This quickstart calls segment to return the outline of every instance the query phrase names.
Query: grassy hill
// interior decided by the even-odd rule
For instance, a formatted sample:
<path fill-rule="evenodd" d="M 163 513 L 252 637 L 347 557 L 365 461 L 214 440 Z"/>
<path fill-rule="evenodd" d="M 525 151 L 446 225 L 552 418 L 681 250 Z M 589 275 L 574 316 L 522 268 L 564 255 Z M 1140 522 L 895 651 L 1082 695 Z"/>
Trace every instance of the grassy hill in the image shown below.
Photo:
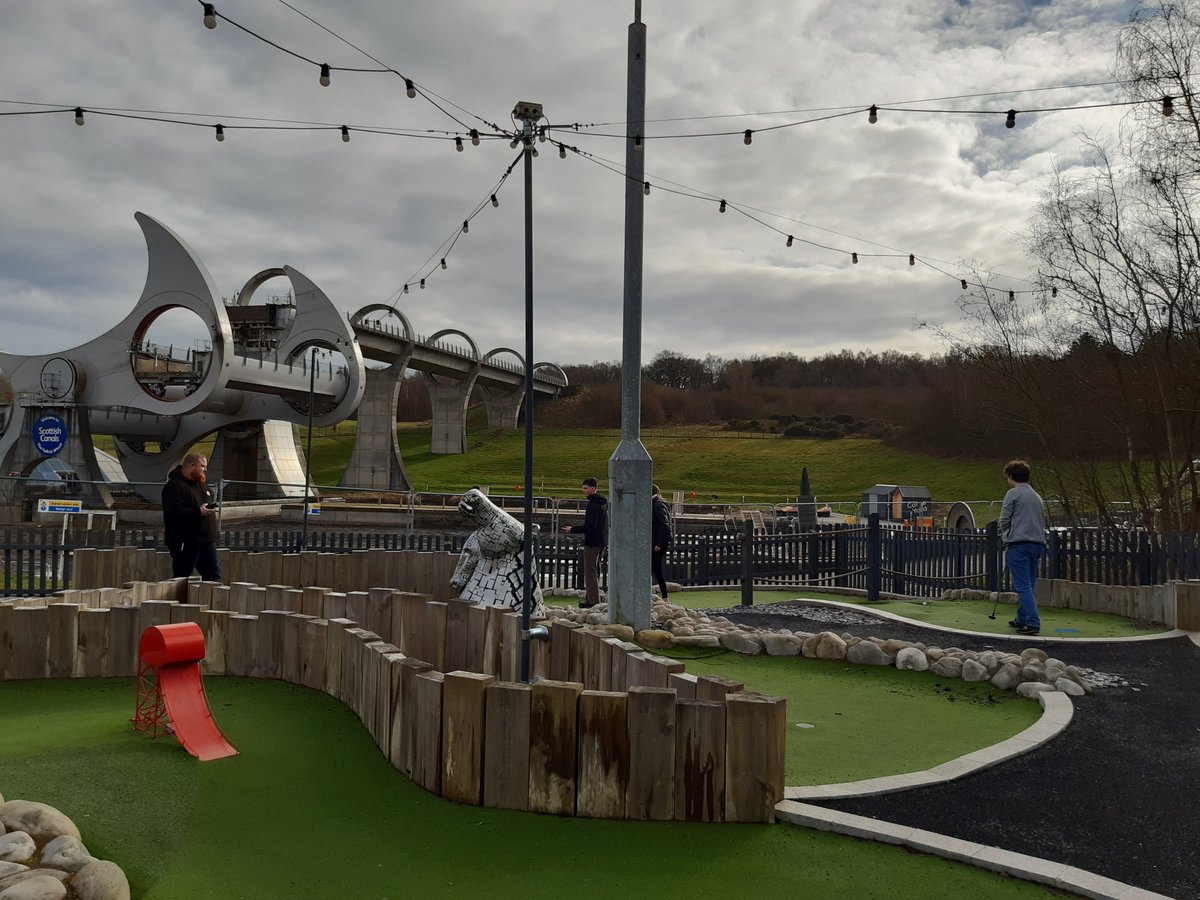
<path fill-rule="evenodd" d="M 876 482 L 925 485 L 939 501 L 1001 499 L 1005 486 L 1000 470 L 1003 460 L 942 459 L 899 450 L 872 439 L 815 440 L 721 433 L 709 427 L 684 427 L 670 430 L 656 429 L 643 434 L 643 442 L 654 460 L 654 477 L 668 495 L 674 490 L 695 491 L 698 500 L 710 500 L 715 493 L 722 502 L 779 502 L 798 493 L 802 468 L 808 467 L 814 493 L 824 502 L 860 499 L 863 490 Z M 398 436 L 409 478 L 417 490 L 457 492 L 476 484 L 489 485 L 494 493 L 512 493 L 524 482 L 524 431 L 487 432 L 478 427 L 469 431 L 469 453 L 450 456 L 431 454 L 428 425 L 401 425 Z M 607 429 L 539 429 L 535 432 L 534 487 L 539 495 L 574 496 L 584 476 L 607 480 L 608 461 L 619 440 L 619 432 Z M 354 444 L 356 422 L 345 422 L 332 429 L 321 429 L 314 434 L 313 473 L 317 484 L 337 484 Z"/>

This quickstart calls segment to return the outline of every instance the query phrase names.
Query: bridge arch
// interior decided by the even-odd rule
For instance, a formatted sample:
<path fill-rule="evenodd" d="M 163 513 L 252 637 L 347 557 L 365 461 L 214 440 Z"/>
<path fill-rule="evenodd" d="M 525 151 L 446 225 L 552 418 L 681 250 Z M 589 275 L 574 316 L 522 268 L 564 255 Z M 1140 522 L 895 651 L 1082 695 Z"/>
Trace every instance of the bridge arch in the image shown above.
<path fill-rule="evenodd" d="M 443 329 L 426 338 L 425 344 L 433 344 L 440 338 L 446 335 L 455 334 L 465 339 L 469 345 L 473 354 L 472 359 L 478 363 L 482 360 L 478 345 L 472 337 L 465 332 L 458 329 Z"/>
<path fill-rule="evenodd" d="M 403 327 L 403 338 L 407 341 L 411 342 L 415 340 L 415 332 L 406 316 L 398 308 L 382 303 L 372 303 L 361 308 L 351 316 L 352 324 L 361 325 L 367 316 L 375 312 L 382 312 L 397 317 Z"/>
<path fill-rule="evenodd" d="M 533 367 L 533 371 L 535 374 L 542 369 L 549 369 L 555 371 L 561 380 L 561 387 L 568 387 L 569 381 L 563 369 L 555 363 L 542 361 L 544 362 L 536 362 Z"/>
<path fill-rule="evenodd" d="M 286 277 L 288 273 L 284 268 L 272 267 L 261 271 L 252 276 L 237 294 L 234 306 L 249 306 L 251 298 L 258 288 L 268 281 L 278 277 Z"/>

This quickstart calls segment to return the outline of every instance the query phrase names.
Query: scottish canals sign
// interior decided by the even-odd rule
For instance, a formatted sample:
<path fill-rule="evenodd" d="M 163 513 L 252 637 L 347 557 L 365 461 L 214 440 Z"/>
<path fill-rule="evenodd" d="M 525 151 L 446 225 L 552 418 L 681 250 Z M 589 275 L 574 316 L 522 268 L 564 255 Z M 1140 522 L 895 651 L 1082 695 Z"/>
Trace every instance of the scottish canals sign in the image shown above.
<path fill-rule="evenodd" d="M 65 422 L 61 417 L 50 415 L 43 415 L 35 420 L 32 427 L 32 437 L 35 448 L 43 457 L 51 457 L 56 455 L 65 447 L 68 435 L 68 430 Z"/>

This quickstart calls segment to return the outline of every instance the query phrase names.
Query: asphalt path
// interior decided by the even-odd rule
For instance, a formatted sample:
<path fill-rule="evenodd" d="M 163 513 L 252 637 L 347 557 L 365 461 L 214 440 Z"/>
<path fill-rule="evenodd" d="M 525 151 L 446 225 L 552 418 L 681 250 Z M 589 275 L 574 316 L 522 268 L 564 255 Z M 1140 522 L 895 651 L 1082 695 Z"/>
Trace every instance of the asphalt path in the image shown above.
<path fill-rule="evenodd" d="M 977 650 L 992 648 L 1018 652 L 1026 646 L 1037 646 L 1066 663 L 1121 677 L 1125 683 L 1073 699 L 1076 714 L 1064 732 L 1047 744 L 1017 758 L 951 782 L 874 797 L 820 802 L 821 806 L 919 828 L 1067 864 L 1181 900 L 1200 897 L 1200 648 L 1186 637 L 1145 641 L 1081 642 L 1034 638 L 1017 642 L 975 637 L 899 623 L 856 612 L 846 620 L 829 621 L 829 609 L 789 602 L 748 612 L 737 609 L 715 611 L 735 622 L 814 633 L 824 630 Z M 880 741 L 887 741 L 886 723 L 880 722 Z"/>

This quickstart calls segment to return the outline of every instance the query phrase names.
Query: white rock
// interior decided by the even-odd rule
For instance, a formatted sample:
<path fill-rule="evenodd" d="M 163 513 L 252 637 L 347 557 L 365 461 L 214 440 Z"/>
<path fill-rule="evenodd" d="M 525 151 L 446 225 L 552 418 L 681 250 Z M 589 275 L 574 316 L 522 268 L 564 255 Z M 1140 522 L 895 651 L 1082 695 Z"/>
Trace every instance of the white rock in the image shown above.
<path fill-rule="evenodd" d="M 961 676 L 962 668 L 963 663 L 961 659 L 955 656 L 945 655 L 935 661 L 930 667 L 930 671 L 938 675 L 945 677 L 957 678 Z M 929 654 L 932 658 L 932 649 Z"/>
<path fill-rule="evenodd" d="M 899 650 L 895 659 L 895 665 L 898 670 L 925 671 L 929 669 L 929 661 L 925 653 L 915 647 L 910 647 Z"/>
<path fill-rule="evenodd" d="M 991 683 L 1000 690 L 1009 690 L 1014 689 L 1019 682 L 1020 676 L 1020 671 L 1015 665 L 1005 664 L 991 677 Z"/>
<path fill-rule="evenodd" d="M 1047 657 L 1045 661 L 1045 666 L 1048 668 L 1053 668 L 1065 669 L 1066 665 L 1063 661 L 1053 657 Z"/>
<path fill-rule="evenodd" d="M 1020 679 L 1024 682 L 1032 682 L 1042 680 L 1042 670 L 1037 666 L 1032 664 L 1021 667 L 1020 672 Z"/>
<path fill-rule="evenodd" d="M 989 650 L 979 654 L 978 661 L 984 668 L 988 670 L 989 674 L 994 674 L 999 667 L 999 662 L 994 651 Z"/>
<path fill-rule="evenodd" d="M 935 647 L 930 647 L 925 650 L 926 657 L 932 662 L 935 662 L 941 659 L 945 655 L 945 651 L 943 649 Z"/>
<path fill-rule="evenodd" d="M 29 867 L 15 862 L 0 862 L 0 880 L 17 873 L 21 872 L 28 871 Z"/>
<path fill-rule="evenodd" d="M 23 831 L 13 831 L 0 838 L 0 861 L 7 862 L 24 863 L 33 857 L 37 852 L 36 844 L 32 836 Z"/>
<path fill-rule="evenodd" d="M 719 640 L 720 646 L 738 653 L 749 655 L 760 655 L 763 651 L 763 644 L 756 637 L 736 632 L 731 632 L 720 636 Z"/>
<path fill-rule="evenodd" d="M 1028 699 L 1034 699 L 1041 693 L 1055 690 L 1052 686 L 1044 683 L 1034 681 L 1032 682 L 1025 682 L 1017 685 L 1016 691 L 1019 695 Z"/>
<path fill-rule="evenodd" d="M 1082 696 L 1086 693 L 1083 687 L 1071 679 L 1065 677 L 1061 677 L 1053 684 L 1056 689 L 1071 696 Z"/>
<path fill-rule="evenodd" d="M 94 860 L 82 842 L 77 838 L 64 835 L 54 839 L 45 845 L 42 850 L 42 864 L 47 867 L 75 873 Z"/>
<path fill-rule="evenodd" d="M 40 803 L 22 800 L 10 800 L 0 806 L 0 819 L 9 831 L 26 831 L 37 843 L 44 843 L 57 836 L 64 834 L 80 838 L 80 832 L 73 822 L 65 815 L 53 807 Z"/>
<path fill-rule="evenodd" d="M 718 637 L 713 634 L 700 634 L 688 636 L 676 636 L 675 643 L 675 647 L 689 647 L 709 649 L 719 649 L 721 645 Z"/>
<path fill-rule="evenodd" d="M 113 862 L 96 860 L 85 867 L 75 876 L 72 886 L 78 900 L 130 900 L 130 890 L 128 882 L 122 870 Z"/>
<path fill-rule="evenodd" d="M 763 646 L 768 655 L 775 656 L 798 656 L 801 652 L 801 643 L 792 634 L 763 634 L 762 639 Z"/>
<path fill-rule="evenodd" d="M 41 875 L 23 880 L 0 892 L 0 900 L 61 900 L 67 896 L 67 889 L 61 881 L 49 875 Z"/>
<path fill-rule="evenodd" d="M 961 676 L 965 682 L 982 682 L 989 680 L 989 673 L 986 667 L 977 660 L 968 658 L 963 663 Z"/>
<path fill-rule="evenodd" d="M 846 655 L 848 661 L 859 664 L 879 666 L 887 666 L 892 664 L 892 657 L 885 653 L 882 647 L 872 641 L 864 640 L 849 648 Z"/>
<path fill-rule="evenodd" d="M 1035 647 L 1031 647 L 1023 650 L 1020 654 L 1022 660 L 1027 663 L 1032 660 L 1038 660 L 1044 663 L 1047 658 L 1047 654 L 1041 649 Z"/>
<path fill-rule="evenodd" d="M 831 632 L 822 632 L 803 642 L 802 651 L 804 657 L 826 659 L 845 659 L 847 649 L 845 640 Z"/>

